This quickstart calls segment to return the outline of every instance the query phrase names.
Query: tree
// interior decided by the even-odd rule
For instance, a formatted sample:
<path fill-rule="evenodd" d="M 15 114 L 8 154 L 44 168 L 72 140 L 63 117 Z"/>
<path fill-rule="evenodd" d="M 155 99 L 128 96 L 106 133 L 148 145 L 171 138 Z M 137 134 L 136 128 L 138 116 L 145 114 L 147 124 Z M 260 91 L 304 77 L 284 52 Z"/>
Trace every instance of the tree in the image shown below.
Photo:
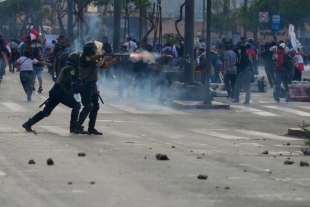
<path fill-rule="evenodd" d="M 257 0 L 252 2 L 249 6 L 247 10 L 240 8 L 238 12 L 238 17 L 245 29 L 255 32 L 255 24 L 258 20 L 258 12 L 263 11 L 269 12 L 270 16 L 273 14 L 281 14 L 282 18 L 283 28 L 287 29 L 289 24 L 294 24 L 296 32 L 298 32 L 298 29 L 304 29 L 310 19 L 310 5 L 307 1 L 299 0 L 293 0 L 295 1 L 287 0 Z M 258 29 L 265 30 L 270 29 L 270 24 L 266 23 L 258 23 Z M 274 41 L 277 41 L 276 31 L 272 31 L 273 35 Z"/>
<path fill-rule="evenodd" d="M 32 26 L 39 31 L 39 27 L 42 26 L 42 21 L 49 18 L 49 9 L 45 7 L 46 1 L 38 0 L 16 0 L 10 1 L 5 1 L 0 4 L 1 18 L 1 23 L 4 27 L 1 28 L 2 32 L 6 32 L 11 36 L 20 33 L 22 34 L 29 33 L 30 26 Z M 16 19 L 17 17 L 21 24 L 21 26 L 19 33 L 16 25 Z M 8 29 L 10 31 L 4 31 Z"/>
<path fill-rule="evenodd" d="M 228 0 L 213 0 L 212 7 L 212 12 L 211 17 L 212 21 L 211 26 L 211 30 L 217 34 L 219 39 L 224 35 L 227 37 L 229 32 L 231 31 L 235 31 L 237 27 L 236 17 L 236 13 L 235 10 L 230 10 L 230 3 L 232 3 Z M 236 1 L 232 1 L 233 4 Z"/>
<path fill-rule="evenodd" d="M 126 31 L 129 31 L 129 17 L 133 15 L 134 14 L 138 14 L 143 17 L 150 21 L 151 25 L 151 28 L 153 28 L 154 23 L 153 21 L 151 8 L 152 4 L 150 0 L 120 0 L 121 8 L 122 12 L 121 14 L 125 19 L 125 29 L 124 40 L 126 35 Z M 113 13 L 113 0 L 93 0 L 94 5 L 99 6 L 103 8 L 103 16 L 104 18 L 108 15 L 105 14 L 109 14 L 112 15 Z M 147 34 L 149 35 L 151 32 L 148 31 Z M 104 23 L 106 23 L 106 19 L 105 19 Z"/>

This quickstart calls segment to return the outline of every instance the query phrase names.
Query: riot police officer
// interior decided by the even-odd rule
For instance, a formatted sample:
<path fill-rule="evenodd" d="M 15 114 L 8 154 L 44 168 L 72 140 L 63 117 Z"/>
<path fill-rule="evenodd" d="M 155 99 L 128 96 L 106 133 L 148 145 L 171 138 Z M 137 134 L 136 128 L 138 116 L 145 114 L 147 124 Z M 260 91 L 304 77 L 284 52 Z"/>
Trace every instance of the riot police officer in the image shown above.
<path fill-rule="evenodd" d="M 67 65 L 61 70 L 59 77 L 53 87 L 49 92 L 49 97 L 45 104 L 44 110 L 39 112 L 21 126 L 29 132 L 33 132 L 32 126 L 43 119 L 43 118 L 48 117 L 58 104 L 61 103 L 71 108 L 72 108 L 70 126 L 70 131 L 72 134 L 75 130 L 78 117 L 81 106 L 79 102 L 77 102 L 73 95 L 74 91 L 73 86 L 78 77 L 78 63 L 80 54 L 76 52 L 69 54 Z"/>
<path fill-rule="evenodd" d="M 99 108 L 99 93 L 96 83 L 99 75 L 98 68 L 105 69 L 119 62 L 121 57 L 118 57 L 109 62 L 106 62 L 111 58 L 107 56 L 96 55 L 98 49 L 94 41 L 90 42 L 84 43 L 83 49 L 83 53 L 80 58 L 79 63 L 79 80 L 82 86 L 80 92 L 83 108 L 81 112 L 78 120 L 77 127 L 75 133 L 78 134 L 84 134 L 85 132 L 82 126 L 84 122 L 89 114 L 89 119 L 88 134 L 98 135 L 102 135 L 102 133 L 97 131 L 95 128 L 96 119 Z"/>

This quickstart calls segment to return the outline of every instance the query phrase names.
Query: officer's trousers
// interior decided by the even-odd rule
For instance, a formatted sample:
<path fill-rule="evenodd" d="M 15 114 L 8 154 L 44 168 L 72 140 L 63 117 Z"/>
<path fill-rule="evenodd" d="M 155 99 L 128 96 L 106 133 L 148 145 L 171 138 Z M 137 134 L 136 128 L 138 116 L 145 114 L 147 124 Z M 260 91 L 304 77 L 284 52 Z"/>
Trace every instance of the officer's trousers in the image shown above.
<path fill-rule="evenodd" d="M 77 126 L 79 129 L 83 124 L 87 117 L 88 115 L 89 117 L 89 122 L 88 131 L 91 131 L 95 129 L 95 125 L 97 117 L 97 114 L 100 107 L 99 104 L 99 95 L 96 91 L 96 84 L 92 85 L 93 86 L 88 85 L 83 89 L 85 90 L 80 92 L 83 108 L 80 114 Z"/>
<path fill-rule="evenodd" d="M 53 87 L 49 93 L 49 98 L 43 110 L 43 111 L 38 112 L 33 118 L 29 119 L 28 123 L 31 126 L 42 120 L 44 118 L 49 116 L 59 103 L 61 103 L 70 108 L 72 108 L 70 124 L 70 131 L 74 131 L 76 127 L 78 117 L 80 108 L 81 107 L 79 102 L 77 102 L 73 96 L 66 94 L 60 89 L 57 89 Z"/>

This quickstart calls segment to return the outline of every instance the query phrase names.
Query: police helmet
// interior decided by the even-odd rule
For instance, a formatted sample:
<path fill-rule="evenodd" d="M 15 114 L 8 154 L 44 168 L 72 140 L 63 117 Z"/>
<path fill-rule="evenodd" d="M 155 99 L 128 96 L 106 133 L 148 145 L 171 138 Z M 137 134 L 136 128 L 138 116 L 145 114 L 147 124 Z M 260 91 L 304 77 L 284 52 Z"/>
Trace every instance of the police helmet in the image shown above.
<path fill-rule="evenodd" d="M 90 42 L 86 42 L 83 47 L 83 54 L 87 55 L 91 55 L 95 54 L 97 49 L 98 49 L 94 41 L 88 41 Z"/>
<path fill-rule="evenodd" d="M 78 52 L 73 52 L 69 54 L 68 58 L 68 62 L 72 64 L 76 67 L 78 66 L 79 59 L 80 55 Z"/>

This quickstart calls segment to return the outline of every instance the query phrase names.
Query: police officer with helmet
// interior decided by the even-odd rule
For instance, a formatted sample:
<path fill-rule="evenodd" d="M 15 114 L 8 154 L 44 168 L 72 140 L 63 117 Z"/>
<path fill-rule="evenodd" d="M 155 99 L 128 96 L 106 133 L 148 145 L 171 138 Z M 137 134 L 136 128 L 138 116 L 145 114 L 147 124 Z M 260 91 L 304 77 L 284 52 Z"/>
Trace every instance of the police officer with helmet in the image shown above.
<path fill-rule="evenodd" d="M 29 132 L 34 132 L 31 127 L 35 124 L 43 119 L 43 118 L 48 117 L 58 104 L 61 103 L 71 108 L 72 108 L 70 126 L 70 132 L 72 133 L 75 131 L 78 117 L 81 106 L 79 102 L 77 102 L 73 95 L 75 94 L 74 88 L 75 82 L 78 77 L 78 64 L 80 53 L 74 52 L 69 55 L 67 64 L 61 71 L 57 80 L 53 87 L 49 92 L 49 97 L 45 103 L 44 110 L 39 112 L 21 126 L 26 129 L 25 130 Z"/>
<path fill-rule="evenodd" d="M 77 134 L 84 134 L 88 133 L 89 135 L 93 134 L 94 135 L 102 135 L 102 133 L 97 131 L 95 128 L 96 119 L 99 108 L 99 93 L 96 82 L 97 82 L 99 74 L 99 69 L 105 69 L 119 62 L 122 59 L 119 57 L 117 57 L 111 61 L 107 62 L 110 58 L 110 57 L 102 55 L 96 55 L 97 49 L 98 49 L 94 41 L 91 41 L 84 44 L 83 48 L 83 52 L 79 60 L 79 77 L 78 79 L 81 90 L 78 92 L 80 92 L 83 108 L 80 114 L 75 132 Z M 84 131 L 83 126 L 82 126 L 84 122 L 89 114 L 89 122 L 88 131 Z"/>

